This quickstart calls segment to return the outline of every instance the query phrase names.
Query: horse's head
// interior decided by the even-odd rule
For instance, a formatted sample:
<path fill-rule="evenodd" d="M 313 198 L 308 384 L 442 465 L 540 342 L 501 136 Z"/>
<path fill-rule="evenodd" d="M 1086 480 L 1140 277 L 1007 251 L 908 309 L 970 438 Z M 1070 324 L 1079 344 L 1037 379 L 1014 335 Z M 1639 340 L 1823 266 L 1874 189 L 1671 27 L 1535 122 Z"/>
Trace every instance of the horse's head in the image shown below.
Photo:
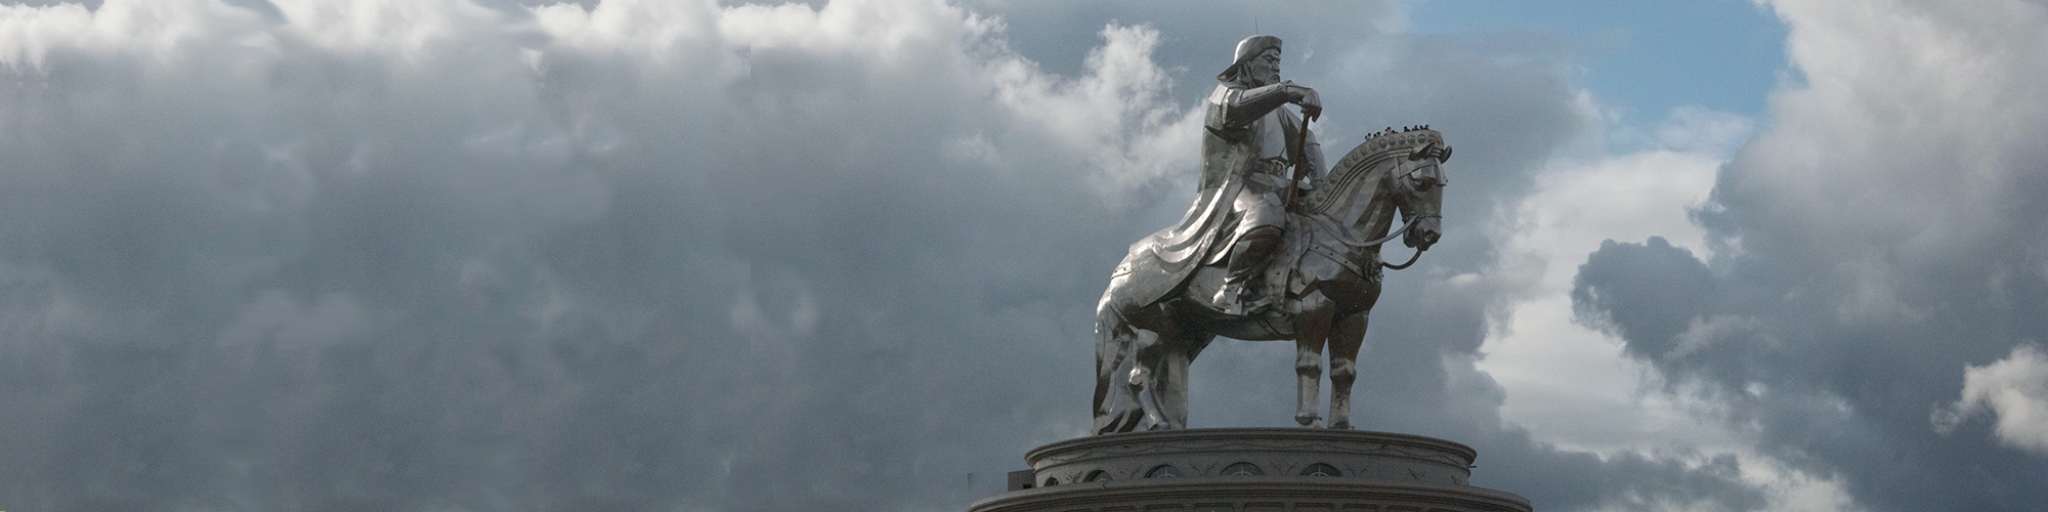
<path fill-rule="evenodd" d="M 1371 135 L 1330 168 L 1326 186 L 1317 189 L 1308 199 L 1304 211 L 1348 224 L 1360 240 L 1378 238 L 1390 230 L 1395 215 L 1407 220 L 1409 228 L 1402 236 L 1409 247 L 1427 248 L 1441 238 L 1441 198 L 1447 179 L 1441 166 L 1451 153 L 1440 133 L 1425 128 Z M 1377 244 L 1357 241 L 1358 248 Z"/>
<path fill-rule="evenodd" d="M 1442 189 L 1449 184 L 1441 165 L 1450 157 L 1451 149 L 1436 140 L 1414 149 L 1409 153 L 1394 177 L 1396 204 L 1403 218 L 1412 219 L 1417 223 L 1403 236 L 1404 245 L 1420 249 L 1426 249 L 1441 239 L 1441 209 Z"/>

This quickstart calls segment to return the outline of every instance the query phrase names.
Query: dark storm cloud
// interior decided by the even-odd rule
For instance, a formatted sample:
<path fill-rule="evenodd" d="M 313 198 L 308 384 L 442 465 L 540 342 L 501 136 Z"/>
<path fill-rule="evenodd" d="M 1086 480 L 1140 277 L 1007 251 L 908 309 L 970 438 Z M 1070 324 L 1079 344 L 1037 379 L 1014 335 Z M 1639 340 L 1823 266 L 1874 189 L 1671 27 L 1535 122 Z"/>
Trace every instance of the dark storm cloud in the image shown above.
<path fill-rule="evenodd" d="M 1628 354 L 1658 367 L 1677 392 L 1702 392 L 1725 409 L 1726 419 L 1751 431 L 1762 449 L 1816 474 L 1839 475 L 1858 504 L 1879 511 L 1949 509 L 2030 510 L 2048 502 L 2048 459 L 2006 436 L 2040 431 L 2040 425 L 2009 425 L 2023 410 L 1988 411 L 2002 416 L 1999 431 L 1946 409 L 1962 395 L 1966 368 L 2002 367 L 2029 372 L 2023 345 L 2048 333 L 2048 278 L 2041 261 L 2048 235 L 2039 220 L 2048 215 L 2048 155 L 2038 142 L 2048 134 L 2048 104 L 2038 92 L 2048 64 L 2041 52 L 2048 16 L 2039 5 L 1986 1 L 1953 8 L 1889 2 L 1859 8 L 1792 2 L 1773 3 L 1793 29 L 1789 48 L 1807 83 L 1778 93 L 1768 127 L 1721 171 L 1710 205 L 1696 213 L 1716 245 L 1715 257 L 1703 262 L 1654 238 L 1647 244 L 1605 243 L 1581 268 L 1573 297 L 1587 322 L 1609 326 L 1626 340 Z M 2039 380 L 2012 375 L 2013 396 L 2042 396 Z"/>
<path fill-rule="evenodd" d="M 1236 31 L 1200 29 L 1221 45 L 1183 43 L 1171 8 L 1152 29 L 1086 19 L 1071 73 L 1046 74 L 992 18 L 934 2 L 837 2 L 822 8 L 621 1 L 524 9 L 514 3 L 364 2 L 131 2 L 2 11 L 14 24 L 0 51 L 0 408 L 0 501 L 28 510 L 955 510 L 994 491 L 1027 447 L 1084 433 L 1093 300 L 1124 245 L 1186 207 L 1197 131 L 1186 113 Z M 1454 285 L 1448 277 L 1486 265 L 1482 220 L 1522 191 L 1545 155 L 1585 125 L 1558 61 L 1425 38 L 1367 35 L 1376 46 L 1345 42 L 1355 22 L 1293 26 L 1276 20 L 1272 30 L 1302 30 L 1299 75 L 1336 97 L 1325 134 L 1335 152 L 1381 125 L 1434 124 L 1456 140 L 1455 193 L 1431 271 L 1395 276 L 1378 318 L 1357 398 L 1364 426 L 1452 437 L 1482 450 L 1481 483 L 1527 494 L 1548 510 L 1674 504 L 1746 509 L 1760 505 L 1730 459 L 1626 454 L 1606 459 L 1551 449 L 1499 420 L 1500 388 L 1471 365 L 1502 284 Z M 1277 424 L 1291 373 L 1281 346 L 1214 349 L 1200 368 L 1198 424 Z M 1370 20 L 1388 15 L 1386 5 L 1364 4 L 1346 19 Z"/>
<path fill-rule="evenodd" d="M 1631 356 L 1647 359 L 1661 359 L 1672 353 L 1693 320 L 1705 316 L 1715 298 L 1713 277 L 1706 266 L 1685 249 L 1671 246 L 1663 237 L 1652 237 L 1644 244 L 1618 244 L 1609 239 L 1580 267 L 1571 296 L 1581 313 L 1628 342 L 1626 348 Z"/>

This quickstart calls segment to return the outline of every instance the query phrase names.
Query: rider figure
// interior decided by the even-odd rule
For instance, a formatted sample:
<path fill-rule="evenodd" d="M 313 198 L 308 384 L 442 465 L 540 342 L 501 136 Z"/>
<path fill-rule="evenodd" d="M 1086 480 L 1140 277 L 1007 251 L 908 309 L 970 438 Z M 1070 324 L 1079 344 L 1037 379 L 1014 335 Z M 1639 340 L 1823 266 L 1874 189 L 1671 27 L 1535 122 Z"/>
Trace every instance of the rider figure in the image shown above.
<path fill-rule="evenodd" d="M 1260 271 L 1280 243 L 1286 214 L 1281 199 L 1290 182 L 1287 169 L 1292 147 L 1303 147 L 1309 170 L 1302 180 L 1304 192 L 1314 187 L 1326 173 L 1319 144 L 1312 133 L 1302 133 L 1303 121 L 1281 106 L 1294 102 L 1310 120 L 1320 115 L 1321 106 L 1315 90 L 1279 79 L 1281 40 L 1271 36 L 1251 36 L 1237 44 L 1233 64 L 1217 77 L 1221 83 L 1206 101 L 1206 128 L 1212 136 L 1205 138 L 1202 189 L 1217 186 L 1232 178 L 1242 180 L 1242 186 L 1234 198 L 1226 198 L 1238 223 L 1225 240 L 1229 251 L 1227 277 L 1212 301 L 1227 314 L 1237 315 L 1270 304 L 1271 298 L 1262 297 L 1248 305 L 1243 296 L 1247 280 Z M 1299 146 L 1288 143 L 1299 137 L 1307 137 Z"/>

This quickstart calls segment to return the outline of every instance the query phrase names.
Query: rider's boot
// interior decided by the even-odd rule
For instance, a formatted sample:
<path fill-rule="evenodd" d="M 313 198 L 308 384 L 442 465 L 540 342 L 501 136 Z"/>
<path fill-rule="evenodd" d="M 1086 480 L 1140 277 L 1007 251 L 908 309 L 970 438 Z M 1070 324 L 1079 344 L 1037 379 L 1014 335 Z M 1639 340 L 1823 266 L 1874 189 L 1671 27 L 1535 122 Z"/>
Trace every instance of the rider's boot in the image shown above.
<path fill-rule="evenodd" d="M 1228 264 L 1228 272 L 1223 283 L 1216 292 L 1212 302 L 1226 315 L 1243 315 L 1250 310 L 1265 306 L 1268 301 L 1262 297 L 1256 302 L 1248 304 L 1242 299 L 1247 280 L 1261 269 L 1273 250 L 1279 244 L 1279 233 L 1274 229 L 1257 229 L 1242 236 L 1234 248 Z"/>

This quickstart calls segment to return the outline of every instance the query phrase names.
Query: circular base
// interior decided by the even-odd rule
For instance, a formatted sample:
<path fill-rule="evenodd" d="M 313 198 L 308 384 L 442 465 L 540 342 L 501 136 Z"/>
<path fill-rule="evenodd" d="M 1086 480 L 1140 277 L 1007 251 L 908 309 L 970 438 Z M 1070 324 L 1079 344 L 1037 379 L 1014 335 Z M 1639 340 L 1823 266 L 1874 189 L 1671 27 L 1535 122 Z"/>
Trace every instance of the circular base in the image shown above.
<path fill-rule="evenodd" d="M 1317 429 L 1239 428 L 1174 430 L 1094 436 L 1052 443 L 1030 451 L 1025 458 L 1032 468 L 1030 486 L 974 504 L 972 512 L 1078 511 L 1083 510 L 1144 510 L 1161 507 L 1189 510 L 1383 510 L 1412 507 L 1416 510 L 1530 512 L 1529 502 L 1512 494 L 1467 485 L 1476 451 L 1462 444 L 1426 437 L 1392 433 Z"/>
<path fill-rule="evenodd" d="M 975 503 L 970 512 L 1019 512 L 1140 511 L 1165 510 L 1197 512 L 1334 511 L 1532 512 L 1528 501 L 1516 495 L 1478 487 L 1433 484 L 1360 481 L 1305 481 L 1283 477 L 1249 477 L 1233 481 L 1200 481 L 1193 479 L 1158 481 L 1095 482 L 1011 492 Z"/>

